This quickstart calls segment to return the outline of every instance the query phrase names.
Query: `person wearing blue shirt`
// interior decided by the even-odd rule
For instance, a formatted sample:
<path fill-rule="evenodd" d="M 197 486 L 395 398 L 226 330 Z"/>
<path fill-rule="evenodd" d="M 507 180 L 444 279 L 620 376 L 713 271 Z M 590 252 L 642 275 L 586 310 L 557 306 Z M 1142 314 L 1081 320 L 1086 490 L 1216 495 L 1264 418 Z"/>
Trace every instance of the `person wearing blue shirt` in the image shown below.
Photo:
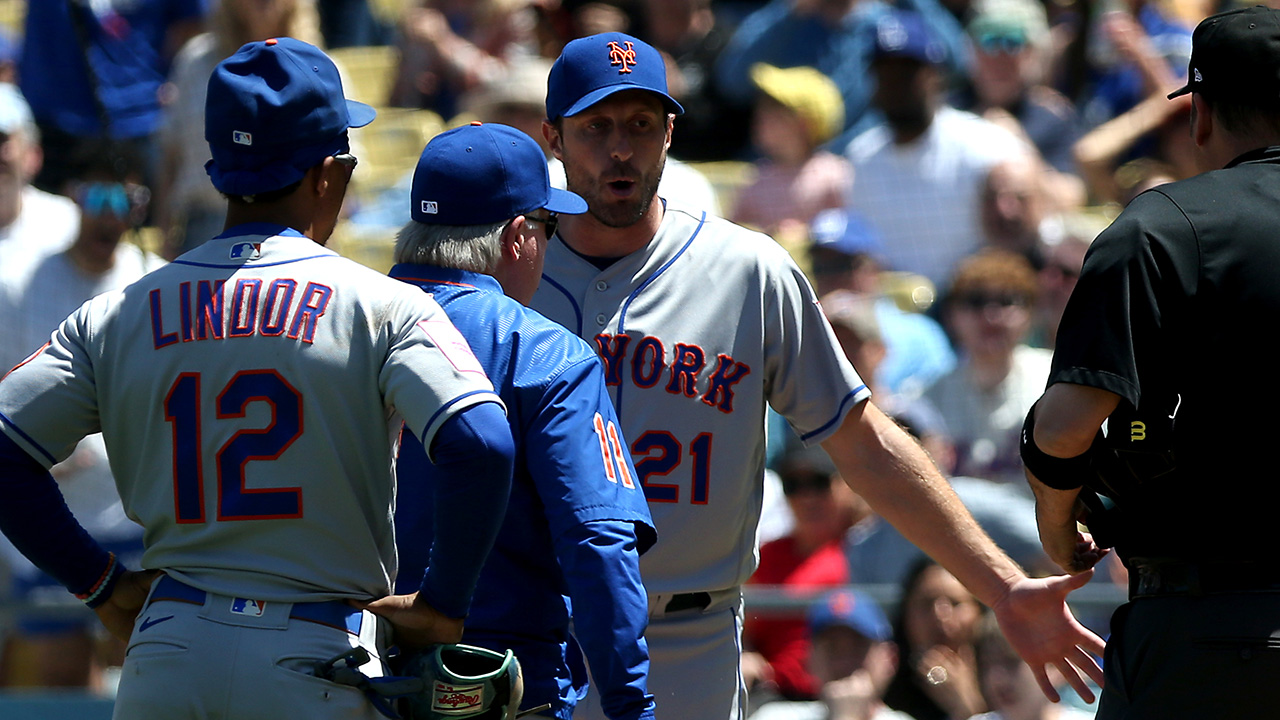
<path fill-rule="evenodd" d="M 557 213 L 582 213 L 588 206 L 578 195 L 550 187 L 545 158 L 535 141 L 512 127 L 477 122 L 440 134 L 427 145 L 413 174 L 411 221 L 400 231 L 391 276 L 421 287 L 446 309 L 505 402 L 518 453 L 510 500 L 495 548 L 485 562 L 466 623 L 462 642 L 499 651 L 513 650 L 522 666 L 525 688 L 522 710 L 551 704 L 545 716 L 568 720 L 587 689 L 584 654 L 607 715 L 613 720 L 653 718 L 654 700 L 647 690 L 648 652 L 643 633 L 648 619 L 647 595 L 639 574 L 639 556 L 657 540 L 643 491 L 607 393 L 603 372 L 593 350 L 575 335 L 526 307 L 540 281 L 545 246 L 557 227 Z M 399 459 L 400 484 L 396 522 L 401 575 L 408 591 L 427 563 L 433 524 L 452 509 L 433 507 L 430 501 L 433 473 L 420 446 L 405 436 Z M 409 481 L 421 471 L 427 483 Z"/>
<path fill-rule="evenodd" d="M 80 144 L 105 135 L 137 144 L 137 151 L 149 158 L 149 139 L 160 124 L 161 88 L 167 77 L 170 63 L 183 43 L 201 31 L 209 0 L 73 0 L 27 3 L 20 67 L 20 86 L 31 107 L 42 134 L 45 162 L 34 184 L 44 190 L 58 193 L 73 168 L 67 167 Z"/>

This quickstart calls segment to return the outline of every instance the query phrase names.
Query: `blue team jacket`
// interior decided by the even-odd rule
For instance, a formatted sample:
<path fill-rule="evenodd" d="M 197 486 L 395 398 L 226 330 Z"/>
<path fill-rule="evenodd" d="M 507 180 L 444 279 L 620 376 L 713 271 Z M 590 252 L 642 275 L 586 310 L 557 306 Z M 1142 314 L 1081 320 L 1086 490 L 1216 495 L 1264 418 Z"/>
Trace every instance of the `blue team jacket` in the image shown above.
<path fill-rule="evenodd" d="M 598 412 L 602 426 L 617 422 L 598 359 L 585 341 L 505 295 L 491 276 L 434 266 L 399 264 L 389 274 L 432 294 L 470 345 L 506 406 L 517 453 L 510 502 L 498 539 L 479 577 L 462 642 L 516 653 L 525 676 L 524 709 L 552 702 L 555 716 L 567 720 L 588 686 L 582 655 L 589 661 L 605 712 L 617 720 L 652 717 L 653 701 L 646 688 L 648 654 L 642 635 L 647 619 L 647 597 L 639 576 L 638 556 L 655 542 L 656 534 L 639 481 L 627 487 L 618 468 L 605 469 L 595 419 Z M 403 594 L 417 590 L 428 560 L 434 511 L 429 486 L 434 469 L 419 443 L 405 432 L 397 466 L 399 485 L 395 522 L 400 563 L 396 591 Z M 624 452 L 625 472 L 637 479 L 628 454 Z M 576 636 L 568 631 L 572 615 Z"/>

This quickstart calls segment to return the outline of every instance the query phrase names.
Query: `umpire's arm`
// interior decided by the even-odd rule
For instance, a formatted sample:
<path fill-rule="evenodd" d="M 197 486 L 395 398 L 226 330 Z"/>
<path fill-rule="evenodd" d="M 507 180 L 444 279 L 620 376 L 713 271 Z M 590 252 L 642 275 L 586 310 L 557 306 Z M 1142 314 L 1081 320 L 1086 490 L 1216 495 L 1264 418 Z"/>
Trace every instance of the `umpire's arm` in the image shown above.
<path fill-rule="evenodd" d="M 1042 544 L 1049 558 L 1069 572 L 1077 573 L 1092 567 L 1105 553 L 1094 544 L 1091 536 L 1078 532 L 1077 519 L 1081 514 L 1078 496 L 1085 478 L 1081 476 L 1070 482 L 1060 482 L 1057 478 L 1037 477 L 1031 466 L 1042 467 L 1041 474 L 1057 471 L 1055 467 L 1069 468 L 1073 458 L 1083 458 L 1089 451 L 1101 425 L 1119 404 L 1120 396 L 1102 389 L 1071 383 L 1054 383 L 1031 409 L 1030 436 L 1023 439 L 1023 456 L 1027 457 L 1029 449 L 1039 456 L 1039 463 L 1027 462 L 1026 475 L 1036 498 L 1036 518 Z"/>

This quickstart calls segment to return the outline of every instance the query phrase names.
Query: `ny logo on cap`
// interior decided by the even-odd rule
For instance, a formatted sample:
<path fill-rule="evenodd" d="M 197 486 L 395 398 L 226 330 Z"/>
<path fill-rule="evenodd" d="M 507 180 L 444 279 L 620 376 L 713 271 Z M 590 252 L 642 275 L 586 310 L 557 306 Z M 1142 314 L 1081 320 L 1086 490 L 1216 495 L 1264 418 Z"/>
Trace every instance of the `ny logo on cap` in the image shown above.
<path fill-rule="evenodd" d="M 240 131 L 233 131 L 233 142 L 237 144 L 246 145 L 252 145 L 253 141 L 251 133 Z"/>
<path fill-rule="evenodd" d="M 438 214 L 438 203 L 435 201 L 422 200 L 421 203 L 421 212 L 424 214 Z"/>
<path fill-rule="evenodd" d="M 1197 67 L 1193 70 L 1194 74 L 1194 81 L 1198 83 L 1204 82 L 1200 71 Z"/>
<path fill-rule="evenodd" d="M 624 41 L 625 49 L 615 41 L 610 41 L 608 44 L 610 64 L 614 66 L 622 65 L 618 74 L 626 74 L 632 72 L 629 65 L 633 66 L 636 65 L 636 54 L 633 48 L 633 43 L 629 41 Z"/>

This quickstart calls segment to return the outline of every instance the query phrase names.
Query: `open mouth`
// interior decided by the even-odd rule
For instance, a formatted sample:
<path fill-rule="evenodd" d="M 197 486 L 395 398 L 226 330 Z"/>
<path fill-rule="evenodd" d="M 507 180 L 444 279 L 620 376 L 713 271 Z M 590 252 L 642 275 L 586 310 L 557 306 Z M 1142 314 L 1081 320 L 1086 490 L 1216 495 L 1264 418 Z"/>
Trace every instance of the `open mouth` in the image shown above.
<path fill-rule="evenodd" d="M 635 186 L 635 180 L 616 180 L 608 182 L 607 185 L 615 195 L 629 195 Z"/>

